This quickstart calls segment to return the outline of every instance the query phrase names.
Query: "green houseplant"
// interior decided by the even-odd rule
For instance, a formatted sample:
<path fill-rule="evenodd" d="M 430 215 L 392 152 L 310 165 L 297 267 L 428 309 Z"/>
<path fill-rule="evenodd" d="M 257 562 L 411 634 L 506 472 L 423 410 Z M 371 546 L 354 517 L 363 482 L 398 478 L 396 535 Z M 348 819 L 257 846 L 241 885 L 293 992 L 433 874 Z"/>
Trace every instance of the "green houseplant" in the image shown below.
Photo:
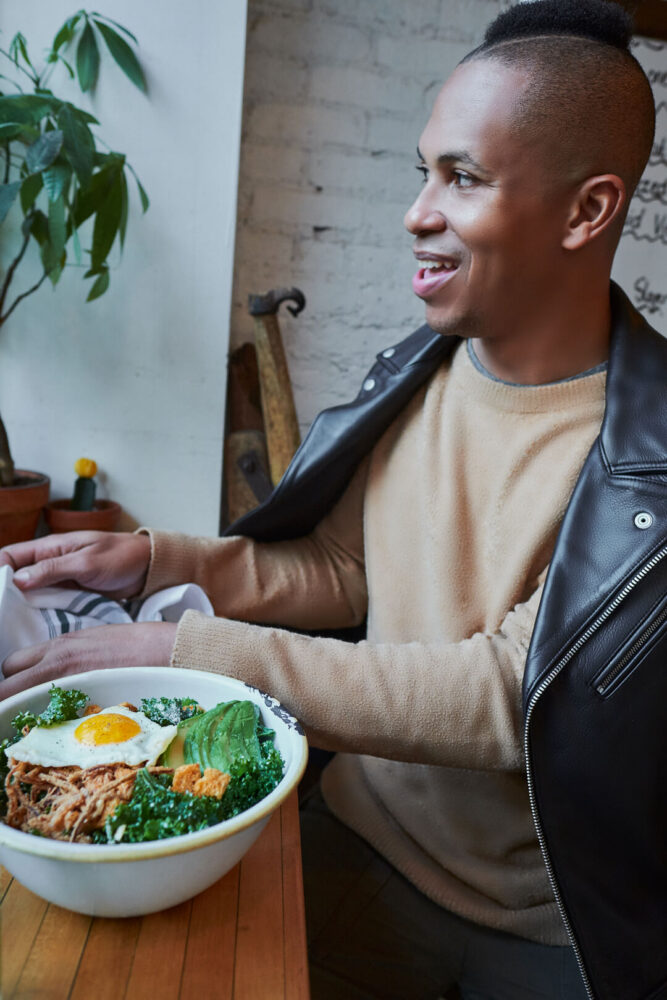
<path fill-rule="evenodd" d="M 67 19 L 55 35 L 41 67 L 37 70 L 24 35 L 18 32 L 6 48 L 0 47 L 0 152 L 0 213 L 2 270 L 0 274 L 0 328 L 19 306 L 47 280 L 55 287 L 66 267 L 79 267 L 91 282 L 86 301 L 92 301 L 106 292 L 110 282 L 109 254 L 114 246 L 124 246 L 130 204 L 128 174 L 133 176 L 144 213 L 150 204 L 145 191 L 124 154 L 109 149 L 94 130 L 100 123 L 93 115 L 55 93 L 50 82 L 55 70 L 77 82 L 82 93 L 94 91 L 103 57 L 106 53 L 139 89 L 146 92 L 145 76 L 128 38 L 136 45 L 136 39 L 125 27 L 99 13 L 80 10 Z M 33 535 L 41 507 L 48 497 L 48 478 L 15 469 L 6 429 L 0 415 L 0 511 L 8 506 L 13 515 L 27 493 L 37 490 L 35 512 L 5 532 L 0 524 L 0 545 Z M 19 281 L 29 244 L 36 243 L 41 264 L 41 276 L 26 288 Z"/>

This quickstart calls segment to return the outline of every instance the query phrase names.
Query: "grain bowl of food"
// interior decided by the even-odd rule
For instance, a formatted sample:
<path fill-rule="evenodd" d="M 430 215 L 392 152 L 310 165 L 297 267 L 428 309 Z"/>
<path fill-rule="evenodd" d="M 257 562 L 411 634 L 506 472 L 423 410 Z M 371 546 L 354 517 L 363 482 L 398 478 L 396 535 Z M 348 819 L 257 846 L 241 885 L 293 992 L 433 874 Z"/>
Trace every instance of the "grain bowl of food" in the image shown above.
<path fill-rule="evenodd" d="M 208 888 L 241 859 L 279 806 L 296 787 L 307 764 L 307 743 L 300 724 L 273 698 L 237 680 L 201 671 L 150 666 L 96 671 L 71 676 L 56 685 L 45 683 L 0 702 L 0 863 L 29 890 L 57 905 L 90 915 L 116 917 L 141 915 L 173 906 Z"/>

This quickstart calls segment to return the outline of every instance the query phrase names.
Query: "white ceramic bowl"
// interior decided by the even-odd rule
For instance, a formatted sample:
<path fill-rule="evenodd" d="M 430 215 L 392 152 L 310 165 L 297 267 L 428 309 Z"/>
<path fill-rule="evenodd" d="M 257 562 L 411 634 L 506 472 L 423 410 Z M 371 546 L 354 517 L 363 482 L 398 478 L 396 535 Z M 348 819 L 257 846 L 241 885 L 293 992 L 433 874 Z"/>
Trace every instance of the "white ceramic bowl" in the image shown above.
<path fill-rule="evenodd" d="M 275 744 L 285 760 L 285 774 L 274 790 L 253 807 L 235 817 L 195 833 L 139 844 L 97 845 L 54 841 L 15 830 L 0 822 L 0 861 L 23 885 L 40 896 L 63 907 L 95 916 L 124 917 L 153 912 L 178 904 L 210 886 L 237 863 L 258 836 L 272 814 L 297 785 L 306 766 L 307 742 L 300 725 L 272 698 L 239 681 L 207 672 L 165 667 L 140 667 L 97 671 L 70 676 L 57 684 L 62 688 L 78 688 L 103 707 L 127 701 L 138 705 L 141 698 L 155 696 L 194 697 L 206 710 L 223 701 L 248 698 L 259 706 L 263 723 L 275 731 Z M 10 721 L 21 710 L 41 711 L 48 704 L 50 683 L 45 683 L 0 702 L 0 739 L 15 734 Z"/>

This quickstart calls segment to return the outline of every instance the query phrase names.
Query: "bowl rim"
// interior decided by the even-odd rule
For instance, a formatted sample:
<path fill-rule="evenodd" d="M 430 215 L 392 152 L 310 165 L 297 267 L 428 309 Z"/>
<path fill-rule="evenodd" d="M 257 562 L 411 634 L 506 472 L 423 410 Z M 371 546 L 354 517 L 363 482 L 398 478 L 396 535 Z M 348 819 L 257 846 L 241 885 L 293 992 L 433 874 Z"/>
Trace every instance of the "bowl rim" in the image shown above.
<path fill-rule="evenodd" d="M 54 840 L 17 830 L 0 821 L 0 846 L 42 858 L 73 862 L 96 863 L 126 862 L 157 858 L 190 852 L 228 838 L 264 820 L 280 806 L 297 785 L 305 771 L 308 753 L 308 744 L 300 724 L 276 699 L 257 688 L 236 678 L 203 670 L 176 667 L 140 666 L 131 668 L 133 677 L 139 673 L 146 677 L 167 672 L 172 675 L 190 676 L 194 673 L 203 674 L 214 681 L 218 678 L 239 688 L 239 693 L 249 692 L 255 696 L 252 700 L 271 711 L 278 724 L 286 727 L 295 741 L 294 754 L 280 781 L 270 793 L 253 806 L 233 817 L 201 830 L 164 839 L 131 844 L 83 844 Z M 86 680 L 97 675 L 109 680 L 127 678 L 129 668 L 110 668 L 83 672 L 40 684 L 10 697 L 0 704 L 0 710 L 27 695 L 38 697 L 47 693 L 53 683 L 65 687 L 84 687 Z"/>

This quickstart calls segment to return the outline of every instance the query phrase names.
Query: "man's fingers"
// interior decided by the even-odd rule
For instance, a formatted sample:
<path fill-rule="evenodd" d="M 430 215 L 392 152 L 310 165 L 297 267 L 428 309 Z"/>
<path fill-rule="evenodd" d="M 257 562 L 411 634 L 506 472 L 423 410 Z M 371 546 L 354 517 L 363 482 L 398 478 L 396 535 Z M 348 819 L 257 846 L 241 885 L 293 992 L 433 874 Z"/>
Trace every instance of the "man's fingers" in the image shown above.
<path fill-rule="evenodd" d="M 43 682 L 90 670 L 117 667 L 130 667 L 144 664 L 165 665 L 169 664 L 178 625 L 174 623 L 149 623 L 105 625 L 63 635 L 31 647 L 11 653 L 4 661 L 3 668 L 5 679 L 0 682 L 0 701 L 20 691 Z"/>
<path fill-rule="evenodd" d="M 31 668 L 38 664 L 43 658 L 49 648 L 46 642 L 12 652 L 3 662 L 2 668 L 5 678 L 8 678 L 27 669 Z"/>
<path fill-rule="evenodd" d="M 22 590 L 28 590 L 60 583 L 81 577 L 84 566 L 87 561 L 78 550 L 62 554 L 41 556 L 38 562 L 28 565 L 24 565 L 15 572 L 13 582 Z"/>
<path fill-rule="evenodd" d="M 22 670 L 12 676 L 0 681 L 0 701 L 10 697 L 19 692 L 36 686 L 47 681 L 57 681 L 70 673 L 80 673 L 91 669 L 95 669 L 95 665 L 78 665 L 76 669 L 68 668 L 62 663 L 57 663 L 50 659 L 44 659 L 29 669 Z"/>

